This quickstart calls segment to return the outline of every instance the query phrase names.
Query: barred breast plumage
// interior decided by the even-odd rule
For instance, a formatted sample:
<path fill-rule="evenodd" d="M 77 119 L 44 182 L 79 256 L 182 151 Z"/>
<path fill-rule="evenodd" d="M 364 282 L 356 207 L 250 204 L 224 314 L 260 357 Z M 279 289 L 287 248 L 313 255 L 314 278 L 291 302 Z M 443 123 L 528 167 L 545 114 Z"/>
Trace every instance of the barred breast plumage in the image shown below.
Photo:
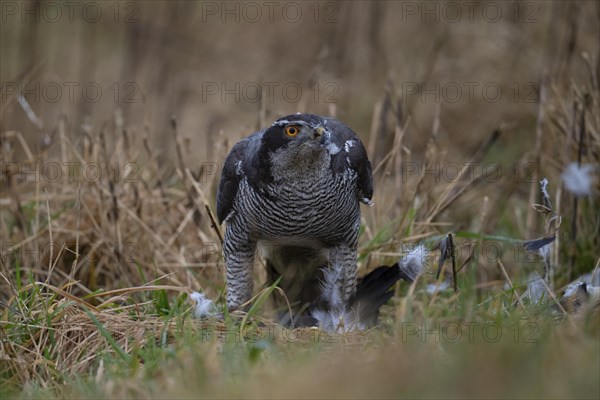
<path fill-rule="evenodd" d="M 325 244 L 333 244 L 344 239 L 351 240 L 359 222 L 360 216 L 359 204 L 356 195 L 356 187 L 351 176 L 321 176 L 310 182 L 297 182 L 296 186 L 273 184 L 267 188 L 269 195 L 265 196 L 253 189 L 246 180 L 241 182 L 236 212 L 243 214 L 247 220 L 252 237 L 257 240 L 285 241 L 289 239 L 300 240 L 317 240 Z"/>

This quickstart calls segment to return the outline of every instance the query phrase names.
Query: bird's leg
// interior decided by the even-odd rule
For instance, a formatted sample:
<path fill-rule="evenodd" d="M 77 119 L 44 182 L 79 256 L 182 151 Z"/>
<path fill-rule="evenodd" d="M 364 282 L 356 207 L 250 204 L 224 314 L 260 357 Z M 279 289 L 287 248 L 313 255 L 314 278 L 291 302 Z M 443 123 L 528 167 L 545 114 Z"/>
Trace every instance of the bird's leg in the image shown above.
<path fill-rule="evenodd" d="M 226 265 L 227 291 L 227 305 L 230 310 L 238 308 L 252 297 L 253 290 L 253 279 L 252 274 L 254 258 L 256 246 L 256 242 L 250 239 L 247 234 L 248 230 L 233 218 L 227 226 L 224 243 L 224 253 Z"/>
<path fill-rule="evenodd" d="M 341 272 L 342 277 L 341 282 L 340 292 L 342 296 L 344 304 L 348 304 L 349 299 L 355 294 L 357 282 L 357 252 L 355 247 L 346 245 L 340 245 L 330 249 L 330 261 L 334 269 Z"/>

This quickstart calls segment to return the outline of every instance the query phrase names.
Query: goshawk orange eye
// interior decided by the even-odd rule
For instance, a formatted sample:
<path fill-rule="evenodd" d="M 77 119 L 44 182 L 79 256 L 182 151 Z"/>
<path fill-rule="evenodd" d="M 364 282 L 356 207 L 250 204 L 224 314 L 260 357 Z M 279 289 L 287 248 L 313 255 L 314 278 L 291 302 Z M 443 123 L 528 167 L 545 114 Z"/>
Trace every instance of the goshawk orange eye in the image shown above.
<path fill-rule="evenodd" d="M 288 126 L 285 128 L 285 132 L 288 136 L 293 137 L 297 135 L 299 133 L 300 129 L 296 126 Z"/>

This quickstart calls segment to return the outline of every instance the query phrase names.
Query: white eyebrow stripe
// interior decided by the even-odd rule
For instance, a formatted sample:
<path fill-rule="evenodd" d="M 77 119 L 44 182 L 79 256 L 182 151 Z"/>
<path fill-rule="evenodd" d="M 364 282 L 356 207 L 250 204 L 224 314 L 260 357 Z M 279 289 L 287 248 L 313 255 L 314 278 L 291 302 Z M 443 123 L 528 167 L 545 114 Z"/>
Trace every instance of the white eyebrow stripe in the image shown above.
<path fill-rule="evenodd" d="M 292 120 L 292 121 L 285 119 L 287 120 L 280 120 L 276 121 L 271 125 L 274 126 L 281 126 L 291 124 L 295 125 L 299 125 L 311 127 L 313 126 L 304 121 L 300 120 Z"/>

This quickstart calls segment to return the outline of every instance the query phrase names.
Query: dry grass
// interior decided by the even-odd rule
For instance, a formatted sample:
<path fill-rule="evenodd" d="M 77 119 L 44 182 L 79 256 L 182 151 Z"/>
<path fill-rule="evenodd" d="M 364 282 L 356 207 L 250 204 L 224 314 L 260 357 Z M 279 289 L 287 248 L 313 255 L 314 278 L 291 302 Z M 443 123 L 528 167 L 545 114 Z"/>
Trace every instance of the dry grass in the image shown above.
<path fill-rule="evenodd" d="M 218 345 L 270 343 L 285 353 L 308 347 L 308 354 L 342 346 L 344 354 L 355 348 L 389 348 L 396 355 L 372 359 L 376 363 L 392 363 L 401 375 L 413 376 L 412 364 L 395 365 L 393 360 L 417 356 L 419 365 L 435 364 L 448 357 L 433 337 L 433 347 L 421 351 L 406 349 L 406 329 L 431 325 L 443 332 L 444 327 L 497 320 L 497 311 L 504 315 L 498 326 L 507 330 L 516 319 L 525 318 L 541 330 L 547 330 L 548 311 L 536 316 L 535 305 L 524 305 L 520 296 L 526 290 L 515 268 L 528 267 L 509 262 L 520 238 L 504 238 L 507 252 L 496 259 L 502 274 L 480 249 L 494 238 L 489 235 L 490 196 L 480 197 L 484 183 L 480 176 L 459 171 L 459 179 L 441 183 L 423 173 L 404 182 L 391 172 L 401 156 L 402 138 L 409 124 L 397 121 L 395 146 L 374 169 L 379 187 L 390 187 L 390 181 L 402 186 L 399 196 L 384 195 L 378 206 L 366 212 L 361 258 L 364 271 L 397 257 L 400 244 L 426 240 L 432 248 L 450 230 L 467 253 L 456 254 L 459 267 L 456 285 L 459 293 L 423 292 L 424 284 L 437 281 L 433 274 L 438 258 L 432 257 L 430 273 L 406 291 L 397 287 L 396 306 L 384 309 L 384 331 L 334 337 L 315 330 L 288 331 L 254 315 L 249 326 L 229 317 L 224 321 L 199 321 L 191 319 L 186 293 L 201 288 L 216 298 L 222 290 L 222 272 L 215 268 L 219 262 L 218 238 L 205 205 L 212 205 L 214 180 L 203 182 L 202 171 L 193 173 L 180 158 L 169 172 L 159 170 L 149 146 L 105 127 L 96 138 L 76 144 L 67 129 L 55 145 L 62 150 L 61 166 L 73 160 L 85 165 L 121 165 L 126 161 L 140 168 L 131 182 L 114 175 L 100 179 L 67 181 L 73 172 L 63 170 L 62 180 L 49 183 L 43 180 L 20 180 L 20 171 L 5 170 L 7 208 L 3 212 L 3 234 L 11 243 L 2 256 L 2 332 L 3 386 L 13 389 L 22 388 L 70 393 L 62 384 L 88 376 L 102 394 L 156 396 L 165 390 L 187 395 L 189 389 L 176 389 L 166 375 L 153 390 L 142 388 L 148 375 L 135 375 L 142 386 L 121 387 L 116 369 L 106 381 L 105 361 L 112 365 L 152 365 L 148 349 L 179 349 L 177 354 L 190 346 Z M 565 340 L 588 341 L 599 332 L 585 328 L 599 317 L 593 309 L 545 339 L 555 343 L 562 349 L 551 357 L 568 358 L 573 356 Z M 557 212 L 568 213 L 571 197 L 560 191 L 554 198 L 562 209 L 555 210 L 542 198 L 537 208 L 548 222 L 529 227 L 539 237 L 564 230 Z M 567 152 L 579 151 L 564 126 L 574 127 L 573 114 L 555 112 L 551 139 L 563 152 L 563 159 L 553 167 L 558 171 L 571 159 Z M 596 248 L 597 236 L 579 236 L 596 226 L 598 215 L 592 212 L 594 198 L 577 213 L 577 244 L 584 252 Z M 472 224 L 458 228 L 442 221 L 465 204 L 478 204 L 485 209 L 472 215 Z M 592 161 L 598 146 L 598 118 L 586 107 L 586 136 L 591 146 L 581 161 Z M 282 395 L 292 388 L 297 395 L 315 394 L 301 383 L 277 384 L 277 374 L 270 370 L 265 379 L 274 386 L 272 394 Z M 444 155 L 435 142 L 435 130 L 425 155 L 424 165 L 444 161 Z M 380 395 L 391 395 L 400 389 L 392 384 L 394 374 L 370 377 L 383 386 Z M 496 131 L 469 160 L 479 163 L 494 146 Z M 342 390 L 317 392 L 323 395 L 350 394 L 370 395 L 351 384 Z M 187 368 L 205 368 L 225 379 L 220 364 L 199 366 L 184 357 Z M 565 283 L 570 270 L 552 258 L 558 282 Z M 51 163 L 48 152 L 36 154 L 24 147 L 39 167 Z M 374 227 L 397 209 L 408 210 L 379 230 Z M 359 380 L 340 372 L 325 378 L 340 382 Z M 215 386 L 202 386 L 216 395 L 237 395 L 237 389 L 222 392 Z M 468 382 L 458 376 L 454 393 L 465 393 Z M 6 133 L 3 140 L 26 146 L 16 133 Z M 548 307 L 565 311 L 550 287 L 553 299 Z M 481 337 L 478 343 L 462 343 L 465 348 L 490 346 Z M 295 366 L 304 379 L 317 379 L 301 366 Z M 173 128 L 177 155 L 182 153 L 181 139 Z M 576 97 L 552 103 L 552 108 L 577 101 Z M 567 235 L 557 253 L 563 255 L 570 244 Z M 250 393 L 265 395 L 263 385 L 252 386 Z M 352 365 L 352 355 L 332 362 Z M 505 391 L 498 387 L 489 393 L 512 393 L 519 385 Z M 575 269 L 589 272 L 591 265 L 574 264 Z M 521 310 L 510 310 L 515 293 Z M 508 207 L 520 199 L 497 199 Z M 115 142 L 112 154 L 104 150 L 107 142 Z M 24 251 L 32 245 L 42 246 L 43 251 Z M 510 285 L 508 292 L 500 290 L 505 279 Z M 421 384 L 415 384 L 409 391 L 425 389 Z M 514 287 L 509 275 L 514 275 L 519 283 Z M 484 393 L 484 388 L 473 388 L 474 393 Z M 547 395 L 555 390 L 543 389 L 540 393 Z M 594 91 L 591 103 L 599 101 Z M 497 185 L 515 185 L 509 180 Z M 6 152 L 3 159 L 14 162 Z M 508 260 L 509 272 L 501 260 Z M 566 339 L 562 335 L 579 337 Z"/>

